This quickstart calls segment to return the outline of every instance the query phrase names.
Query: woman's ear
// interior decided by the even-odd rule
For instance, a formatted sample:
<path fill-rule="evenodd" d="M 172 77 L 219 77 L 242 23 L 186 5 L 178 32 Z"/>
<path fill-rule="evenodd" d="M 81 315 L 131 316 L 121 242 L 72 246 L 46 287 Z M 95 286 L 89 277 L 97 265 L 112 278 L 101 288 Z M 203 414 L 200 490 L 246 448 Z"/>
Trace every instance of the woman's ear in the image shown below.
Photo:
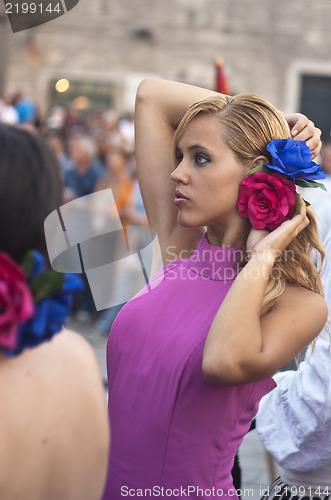
<path fill-rule="evenodd" d="M 254 168 L 258 166 L 263 166 L 261 165 L 269 163 L 268 157 L 261 155 L 254 159 L 252 163 L 252 167 L 250 168 Z"/>

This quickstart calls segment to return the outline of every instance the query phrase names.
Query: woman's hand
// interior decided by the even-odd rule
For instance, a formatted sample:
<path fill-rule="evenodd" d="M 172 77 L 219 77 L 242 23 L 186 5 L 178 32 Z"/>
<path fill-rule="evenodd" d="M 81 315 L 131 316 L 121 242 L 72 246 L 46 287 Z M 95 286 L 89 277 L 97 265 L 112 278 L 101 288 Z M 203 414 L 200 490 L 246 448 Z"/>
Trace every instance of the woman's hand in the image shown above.
<path fill-rule="evenodd" d="M 289 114 L 283 114 L 291 130 L 291 137 L 295 140 L 301 140 L 305 141 L 313 154 L 313 159 L 318 155 L 320 151 L 322 146 L 321 137 L 321 130 L 314 126 L 316 125 L 304 115 L 300 113 L 293 113 Z"/>
<path fill-rule="evenodd" d="M 300 195 L 300 213 L 285 221 L 276 229 L 270 232 L 266 230 L 261 230 L 252 228 L 248 237 L 246 245 L 246 249 L 249 259 L 255 255 L 268 255 L 275 260 L 277 259 L 295 237 L 309 224 L 309 220 L 306 214 L 306 205 Z"/>

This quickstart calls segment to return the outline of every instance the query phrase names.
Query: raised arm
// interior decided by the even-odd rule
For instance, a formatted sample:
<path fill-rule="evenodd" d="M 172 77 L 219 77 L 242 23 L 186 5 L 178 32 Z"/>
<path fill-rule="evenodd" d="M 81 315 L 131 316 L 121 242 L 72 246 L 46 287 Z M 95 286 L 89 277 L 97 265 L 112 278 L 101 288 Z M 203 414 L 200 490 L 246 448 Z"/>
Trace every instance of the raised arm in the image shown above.
<path fill-rule="evenodd" d="M 208 334 L 204 350 L 202 368 L 207 381 L 217 384 L 242 384 L 252 382 L 272 375 L 286 364 L 316 337 L 325 325 L 328 313 L 326 304 L 322 296 L 298 286 L 287 285 L 285 290 L 268 311 L 261 315 L 262 304 L 269 277 L 276 259 L 287 247 L 300 231 L 304 229 L 309 223 L 304 202 L 301 198 L 301 213 L 281 224 L 278 228 L 271 232 L 253 229 L 247 241 L 248 252 L 252 254 L 250 260 L 238 275 L 217 312 Z"/>
<path fill-rule="evenodd" d="M 179 258 L 181 250 L 189 251 L 195 248 L 204 231 L 204 228 L 184 228 L 177 223 L 177 210 L 174 204 L 175 190 L 175 184 L 170 177 L 170 173 L 175 169 L 174 136 L 175 131 L 181 119 L 189 107 L 197 101 L 211 95 L 220 95 L 213 91 L 176 82 L 154 79 L 147 79 L 141 83 L 137 93 L 135 115 L 137 172 L 142 195 L 150 227 L 157 232 L 164 263 L 174 260 L 174 254 Z M 320 130 L 302 114 L 296 114 L 284 115 L 292 130 L 294 139 L 307 140 L 310 148 L 316 154 L 320 148 Z M 167 252 L 167 246 L 172 246 L 170 256 Z"/>
<path fill-rule="evenodd" d="M 174 138 L 175 130 L 186 111 L 192 104 L 200 99 L 217 93 L 212 91 L 176 82 L 150 79 L 152 80 L 145 80 L 140 84 L 137 94 L 135 116 L 137 170 L 140 187 L 150 227 L 157 232 L 161 248 L 164 263 L 170 260 L 166 250 L 169 245 L 176 247 L 171 249 L 172 259 L 174 254 L 180 255 L 181 250 L 193 250 L 204 232 L 203 228 L 184 228 L 177 223 L 177 210 L 174 204 L 176 183 L 170 178 L 170 173 L 175 169 Z"/>

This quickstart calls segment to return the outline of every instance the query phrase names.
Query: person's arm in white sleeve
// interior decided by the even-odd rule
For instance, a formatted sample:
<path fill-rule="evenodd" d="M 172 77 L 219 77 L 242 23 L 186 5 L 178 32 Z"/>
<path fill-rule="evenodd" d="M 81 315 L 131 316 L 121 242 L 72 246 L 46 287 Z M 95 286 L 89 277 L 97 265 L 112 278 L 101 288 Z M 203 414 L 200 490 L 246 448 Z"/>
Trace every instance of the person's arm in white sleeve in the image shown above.
<path fill-rule="evenodd" d="M 331 347 L 328 333 L 324 331 L 318 339 L 313 353 L 308 349 L 304 360 L 297 371 L 289 371 L 276 374 L 274 378 L 277 383 L 277 388 L 262 398 L 256 420 L 256 429 L 263 443 L 267 449 L 284 469 L 304 472 L 322 467 L 331 461 Z M 331 262 L 326 262 L 322 276 L 326 300 L 331 314 Z M 326 239 L 325 244 L 329 261 L 331 260 L 331 232 Z"/>

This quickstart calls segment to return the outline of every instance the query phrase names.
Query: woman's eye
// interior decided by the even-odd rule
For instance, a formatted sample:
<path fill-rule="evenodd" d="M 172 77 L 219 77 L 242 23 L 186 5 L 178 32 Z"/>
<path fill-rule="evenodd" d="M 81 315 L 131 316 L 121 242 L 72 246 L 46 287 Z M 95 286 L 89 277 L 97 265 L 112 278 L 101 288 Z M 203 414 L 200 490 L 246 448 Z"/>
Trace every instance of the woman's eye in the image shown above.
<path fill-rule="evenodd" d="M 177 151 L 176 154 L 176 159 L 178 164 L 182 162 L 181 161 L 183 160 L 183 153 L 181 151 Z"/>
<path fill-rule="evenodd" d="M 195 156 L 195 162 L 199 165 L 203 165 L 211 161 L 208 155 L 200 153 L 197 153 Z"/>

